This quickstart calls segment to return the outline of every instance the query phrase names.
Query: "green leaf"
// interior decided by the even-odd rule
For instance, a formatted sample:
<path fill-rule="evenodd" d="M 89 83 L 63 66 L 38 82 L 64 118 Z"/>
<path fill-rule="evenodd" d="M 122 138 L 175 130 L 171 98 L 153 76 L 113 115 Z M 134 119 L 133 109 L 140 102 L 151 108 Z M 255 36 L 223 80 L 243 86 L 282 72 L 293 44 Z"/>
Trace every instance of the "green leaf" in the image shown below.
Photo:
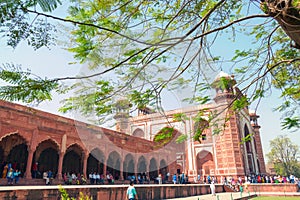
<path fill-rule="evenodd" d="M 299 117 L 295 117 L 291 118 L 290 117 L 286 117 L 285 119 L 284 117 L 284 121 L 280 124 L 282 125 L 282 129 L 299 129 L 300 127 L 300 119 Z"/>

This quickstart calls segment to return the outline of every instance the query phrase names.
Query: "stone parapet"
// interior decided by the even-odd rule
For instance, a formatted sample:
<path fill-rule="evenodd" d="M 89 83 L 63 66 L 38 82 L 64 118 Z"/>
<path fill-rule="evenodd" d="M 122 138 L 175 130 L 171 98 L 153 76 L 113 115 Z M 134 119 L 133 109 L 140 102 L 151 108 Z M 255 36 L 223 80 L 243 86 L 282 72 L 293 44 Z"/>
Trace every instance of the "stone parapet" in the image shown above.
<path fill-rule="evenodd" d="M 253 192 L 258 193 L 262 192 L 262 193 L 266 192 L 273 193 L 271 192 L 277 193 L 275 192 L 290 193 L 294 193 L 298 192 L 298 185 L 296 184 L 292 184 L 288 183 L 284 184 L 272 184 L 269 183 L 265 184 L 249 184 L 245 186 L 244 187 L 244 191 L 247 192 Z"/>
<path fill-rule="evenodd" d="M 210 186 L 207 184 L 193 184 L 181 185 L 166 184 L 162 185 L 135 185 L 139 198 L 144 200 L 149 199 L 156 200 L 183 197 L 197 196 L 199 195 L 210 194 Z M 60 195 L 58 188 L 60 186 L 17 186 L 13 187 L 0 187 L 0 199 L 15 199 L 22 200 L 33 199 L 31 200 L 38 199 L 56 200 Z M 129 185 L 106 185 L 102 186 L 96 185 L 85 185 L 81 186 L 62 186 L 68 193 L 70 197 L 78 198 L 80 192 L 91 197 L 96 200 L 107 200 L 126 199 L 126 192 Z M 225 192 L 222 184 L 216 184 L 216 192 L 218 193 Z"/>

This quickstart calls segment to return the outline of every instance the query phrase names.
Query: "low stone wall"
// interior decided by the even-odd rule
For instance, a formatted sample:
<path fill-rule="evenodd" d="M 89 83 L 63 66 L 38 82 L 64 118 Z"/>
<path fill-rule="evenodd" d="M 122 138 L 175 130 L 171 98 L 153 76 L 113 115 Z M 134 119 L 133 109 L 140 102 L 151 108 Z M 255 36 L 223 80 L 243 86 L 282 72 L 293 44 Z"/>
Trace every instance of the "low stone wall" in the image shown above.
<path fill-rule="evenodd" d="M 175 185 L 167 184 L 162 185 L 135 185 L 140 200 L 156 200 L 180 197 L 197 196 L 195 195 L 209 194 L 210 190 L 209 185 L 201 184 Z M 13 187 L 0 187 L 0 199 L 11 200 L 56 200 L 60 199 L 60 193 L 58 190 L 58 186 L 17 186 Z M 94 200 L 119 200 L 126 199 L 126 192 L 128 185 L 105 185 L 101 186 L 97 185 L 85 185 L 81 186 L 62 186 L 68 193 L 70 197 L 78 197 L 80 192 L 93 197 Z M 216 185 L 216 192 L 224 192 L 223 185 Z"/>
<path fill-rule="evenodd" d="M 245 186 L 244 187 L 244 191 L 247 192 L 258 192 L 256 193 L 263 192 L 298 192 L 298 185 L 296 184 L 288 184 L 290 183 L 282 184 L 272 184 L 266 183 L 268 184 L 249 184 Z"/>

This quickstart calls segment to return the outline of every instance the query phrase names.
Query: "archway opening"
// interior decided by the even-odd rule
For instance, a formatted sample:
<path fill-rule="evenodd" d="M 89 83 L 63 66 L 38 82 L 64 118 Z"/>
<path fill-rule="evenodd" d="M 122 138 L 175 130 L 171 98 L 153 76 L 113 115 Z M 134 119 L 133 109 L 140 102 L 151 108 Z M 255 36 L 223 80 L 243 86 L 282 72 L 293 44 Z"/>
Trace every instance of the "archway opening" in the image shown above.
<path fill-rule="evenodd" d="M 104 174 L 104 164 L 105 160 L 104 153 L 100 150 L 96 148 L 97 149 L 92 150 L 90 154 L 89 155 L 87 162 L 87 174 L 95 172 L 100 174 Z"/>
<path fill-rule="evenodd" d="M 120 168 L 121 158 L 119 154 L 115 151 L 114 151 L 110 153 L 107 160 L 107 173 L 112 175 L 114 178 L 114 179 L 118 180 L 120 175 Z"/>
<path fill-rule="evenodd" d="M 40 172 L 43 172 L 51 170 L 53 173 L 53 177 L 54 175 L 54 178 L 57 173 L 58 168 L 58 164 L 59 156 L 57 150 L 53 148 L 49 147 L 41 152 L 39 159 L 38 158 L 39 168 Z"/>
<path fill-rule="evenodd" d="M 249 172 L 253 174 L 256 173 L 255 168 L 254 162 L 254 158 L 252 144 L 252 140 L 248 140 L 245 142 L 246 150 L 246 156 L 249 168 Z M 245 138 L 249 137 L 250 133 L 247 125 L 245 123 L 244 130 L 244 136 Z"/>
<path fill-rule="evenodd" d="M 136 137 L 143 138 L 145 137 L 145 135 L 144 131 L 138 128 L 138 129 L 135 130 L 132 135 Z"/>
<path fill-rule="evenodd" d="M 1 157 L 1 163 L 2 165 L 0 173 L 2 174 L 3 170 L 5 166 L 6 165 L 10 163 L 14 169 L 19 169 L 21 172 L 21 177 L 25 174 L 23 174 L 26 170 L 27 163 L 28 157 L 28 148 L 26 140 L 21 136 L 17 133 L 13 133 L 3 137 L 0 142 L 0 146 L 1 152 L 0 151 Z"/>
<path fill-rule="evenodd" d="M 127 154 L 123 163 L 123 175 L 124 179 L 130 180 L 132 175 L 134 175 L 134 159 L 132 155 L 131 154 Z"/>
<path fill-rule="evenodd" d="M 160 165 L 159 170 L 160 168 L 159 172 L 162 176 L 163 180 L 163 182 L 168 181 L 166 179 L 168 171 L 168 167 L 165 160 L 163 158 L 160 162 Z"/>
<path fill-rule="evenodd" d="M 23 176 L 23 174 L 26 170 L 28 154 L 27 146 L 24 142 L 23 144 L 19 144 L 13 147 L 9 153 L 7 157 L 8 163 L 11 163 L 13 168 L 15 169 L 19 169 L 21 172 L 21 176 Z"/>
<path fill-rule="evenodd" d="M 147 167 L 145 166 L 147 166 L 145 157 L 143 156 L 141 156 L 138 161 L 138 173 L 141 174 L 146 172 L 147 171 Z"/>
<path fill-rule="evenodd" d="M 34 158 L 33 163 L 36 162 L 38 163 L 38 168 L 39 172 L 40 172 L 38 177 L 41 178 L 42 178 L 42 173 L 47 171 L 51 170 L 53 174 L 53 177 L 55 177 L 58 171 L 58 164 L 59 156 L 58 152 L 59 148 L 57 144 L 53 141 L 49 139 L 42 142 L 38 145 L 34 154 Z"/>
<path fill-rule="evenodd" d="M 205 176 L 212 175 L 212 171 L 213 172 L 215 167 L 214 164 L 213 157 L 212 153 L 211 153 L 207 151 L 202 151 L 197 154 L 197 170 L 200 175 Z"/>
<path fill-rule="evenodd" d="M 157 176 L 158 178 L 158 168 L 156 160 L 153 158 L 150 160 L 149 171 L 149 176 L 150 180 L 154 180 L 152 181 L 156 180 Z"/>
<path fill-rule="evenodd" d="M 82 157 L 83 153 L 83 151 L 77 144 L 70 146 L 67 150 L 63 160 L 63 173 L 73 173 L 77 174 L 78 173 L 82 173 L 83 163 Z"/>

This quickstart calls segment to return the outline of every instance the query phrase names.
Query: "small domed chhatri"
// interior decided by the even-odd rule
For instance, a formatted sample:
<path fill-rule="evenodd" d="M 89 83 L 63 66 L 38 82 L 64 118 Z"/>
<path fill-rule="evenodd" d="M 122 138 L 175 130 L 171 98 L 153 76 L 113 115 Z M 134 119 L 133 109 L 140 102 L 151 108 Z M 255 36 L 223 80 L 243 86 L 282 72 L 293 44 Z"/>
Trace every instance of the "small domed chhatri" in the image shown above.
<path fill-rule="evenodd" d="M 215 77 L 214 81 L 220 80 L 220 78 L 225 77 L 223 78 L 228 78 L 233 79 L 233 77 L 225 72 L 224 71 L 220 71 L 218 75 Z"/>

